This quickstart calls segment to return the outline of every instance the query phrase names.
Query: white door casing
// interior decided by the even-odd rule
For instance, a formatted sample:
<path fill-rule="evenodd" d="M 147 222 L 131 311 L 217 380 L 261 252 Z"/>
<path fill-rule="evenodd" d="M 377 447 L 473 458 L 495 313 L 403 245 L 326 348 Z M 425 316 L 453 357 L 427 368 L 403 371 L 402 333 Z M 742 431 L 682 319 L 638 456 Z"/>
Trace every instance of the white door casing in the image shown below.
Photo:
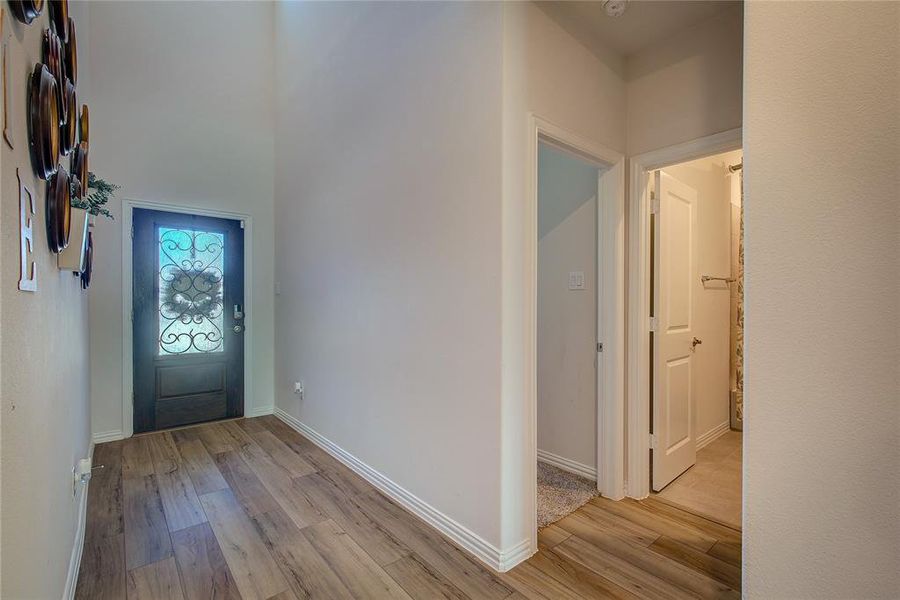
<path fill-rule="evenodd" d="M 696 238 L 697 222 L 697 191 L 662 171 L 656 171 L 654 188 L 658 202 L 654 265 L 657 276 L 655 297 L 657 324 L 654 335 L 653 382 L 653 423 L 655 444 L 652 452 L 653 472 L 652 489 L 659 491 L 696 462 L 696 437 L 694 426 L 692 381 L 694 325 L 692 292 L 697 274 Z"/>

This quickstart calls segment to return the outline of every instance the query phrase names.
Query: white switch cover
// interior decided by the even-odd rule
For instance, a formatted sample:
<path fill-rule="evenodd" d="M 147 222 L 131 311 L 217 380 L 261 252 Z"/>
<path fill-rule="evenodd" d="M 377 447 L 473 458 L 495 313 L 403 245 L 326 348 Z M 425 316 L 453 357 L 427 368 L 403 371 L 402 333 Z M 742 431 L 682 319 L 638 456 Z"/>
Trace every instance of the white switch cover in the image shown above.
<path fill-rule="evenodd" d="M 294 383 L 294 393 L 298 395 L 301 399 L 303 398 L 304 390 L 304 386 L 302 381 L 297 381 L 295 382 Z"/>
<path fill-rule="evenodd" d="M 585 290 L 585 280 L 583 271 L 573 271 L 569 273 L 568 288 L 570 290 Z"/>

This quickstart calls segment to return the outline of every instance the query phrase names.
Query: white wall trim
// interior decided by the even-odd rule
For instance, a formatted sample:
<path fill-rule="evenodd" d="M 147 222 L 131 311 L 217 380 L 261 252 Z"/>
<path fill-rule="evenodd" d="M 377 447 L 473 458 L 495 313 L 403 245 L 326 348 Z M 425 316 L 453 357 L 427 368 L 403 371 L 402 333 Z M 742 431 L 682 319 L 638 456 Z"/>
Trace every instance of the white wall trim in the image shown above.
<path fill-rule="evenodd" d="M 524 299 L 526 320 L 524 387 L 529 408 L 526 412 L 530 420 L 525 435 L 530 450 L 525 461 L 525 476 L 531 487 L 526 509 L 531 516 L 531 553 L 537 552 L 537 519 L 536 508 L 537 486 L 537 387 L 536 383 L 537 347 L 537 267 L 538 143 L 543 142 L 607 168 L 600 182 L 601 196 L 598 200 L 598 216 L 605 226 L 598 229 L 598 340 L 604 344 L 604 351 L 598 354 L 597 385 L 597 488 L 606 498 L 621 499 L 625 492 L 625 397 L 624 387 L 625 261 L 625 180 L 625 160 L 622 154 L 579 135 L 531 112 L 528 121 L 528 158 L 526 166 L 525 224 L 526 228 L 524 276 Z"/>
<path fill-rule="evenodd" d="M 628 206 L 629 223 L 628 234 L 628 261 L 629 267 L 626 368 L 627 372 L 627 496 L 638 499 L 646 497 L 650 494 L 650 400 L 649 378 L 650 374 L 649 279 L 650 242 L 649 237 L 650 215 L 646 172 L 670 165 L 742 148 L 742 128 L 737 128 L 639 155 L 630 159 Z"/>
<path fill-rule="evenodd" d="M 597 472 L 596 468 L 586 464 L 578 462 L 550 452 L 539 449 L 537 451 L 537 461 L 545 463 L 554 466 L 562 470 L 596 481 L 597 477 Z"/>
<path fill-rule="evenodd" d="M 716 440 L 730 431 L 730 421 L 726 420 L 726 421 L 718 425 L 701 435 L 697 437 L 696 443 L 696 447 L 698 451 Z"/>
<path fill-rule="evenodd" d="M 123 343 L 122 438 L 133 436 L 133 330 L 131 318 L 133 291 L 132 239 L 130 234 L 133 222 L 133 209 L 138 208 L 177 213 L 183 213 L 244 221 L 244 295 L 245 319 L 244 346 L 245 350 L 244 373 L 244 416 L 255 416 L 269 412 L 257 413 L 256 404 L 259 400 L 252 393 L 253 371 L 250 360 L 246 360 L 246 355 L 252 351 L 254 307 L 252 299 L 253 263 L 253 221 L 251 216 L 247 214 L 176 204 L 171 204 L 133 199 L 124 199 L 122 203 L 122 259 Z M 266 407 L 271 406 L 275 402 L 267 402 Z"/>
<path fill-rule="evenodd" d="M 121 430 L 115 430 L 113 431 L 99 432 L 92 434 L 92 443 L 97 444 L 120 440 L 125 437 Z"/>
<path fill-rule="evenodd" d="M 274 415 L 366 480 L 377 489 L 440 532 L 462 548 L 496 571 L 505 571 L 530 555 L 530 540 L 526 539 L 505 551 L 500 549 L 407 490 L 285 411 L 277 407 L 274 410 Z"/>
<path fill-rule="evenodd" d="M 76 532 L 67 573 L 66 581 L 62 599 L 65 600 L 74 600 L 83 551 L 86 527 L 86 512 L 89 486 L 90 480 L 82 486 L 80 492 L 81 496 L 79 502 Z M 89 452 L 89 456 L 93 459 L 94 445 L 92 441 Z"/>
<path fill-rule="evenodd" d="M 270 415 L 274 413 L 275 407 L 271 405 L 267 405 L 265 406 L 254 406 L 251 411 L 245 410 L 245 417 L 255 417 L 267 415 Z"/>

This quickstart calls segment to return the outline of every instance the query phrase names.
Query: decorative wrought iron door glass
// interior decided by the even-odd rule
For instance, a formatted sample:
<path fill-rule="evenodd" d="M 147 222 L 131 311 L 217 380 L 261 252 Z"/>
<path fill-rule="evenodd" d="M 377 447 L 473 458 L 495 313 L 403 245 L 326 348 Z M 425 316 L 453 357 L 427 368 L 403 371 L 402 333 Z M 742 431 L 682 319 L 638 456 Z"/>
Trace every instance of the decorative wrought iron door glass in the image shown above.
<path fill-rule="evenodd" d="M 222 352 L 224 348 L 223 342 L 224 320 L 223 287 L 224 281 L 224 253 L 225 241 L 223 233 L 165 227 L 158 227 L 159 355 Z"/>

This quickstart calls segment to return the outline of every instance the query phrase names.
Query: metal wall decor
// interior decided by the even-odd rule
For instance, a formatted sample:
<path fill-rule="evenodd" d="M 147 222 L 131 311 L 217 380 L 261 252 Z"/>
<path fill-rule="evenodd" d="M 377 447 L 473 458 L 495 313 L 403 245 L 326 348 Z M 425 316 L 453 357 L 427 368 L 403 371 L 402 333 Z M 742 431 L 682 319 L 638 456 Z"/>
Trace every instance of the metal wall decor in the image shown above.
<path fill-rule="evenodd" d="M 60 124 L 65 123 L 67 116 L 67 107 L 64 102 L 63 95 L 66 77 L 62 42 L 58 35 L 51 29 L 45 29 L 43 36 L 43 60 L 56 82 L 58 93 L 57 99 L 58 107 L 58 115 Z"/>
<path fill-rule="evenodd" d="M 28 123 L 30 148 L 34 171 L 40 179 L 49 179 L 56 171 L 58 165 L 60 124 L 58 113 L 57 87 L 55 80 L 44 64 L 36 63 L 29 86 L 29 116 Z"/>
<path fill-rule="evenodd" d="M 88 154 L 89 146 L 87 142 L 80 142 L 75 148 L 72 157 L 71 166 L 72 178 L 76 179 L 80 182 L 82 190 L 86 193 L 88 189 Z"/>
<path fill-rule="evenodd" d="M 68 7 L 68 0 L 48 0 L 50 20 L 54 28 L 56 33 L 62 41 L 66 42 L 68 39 L 68 26 L 70 21 Z"/>
<path fill-rule="evenodd" d="M 67 121 L 60 126 L 60 151 L 63 156 L 68 155 L 76 145 L 78 124 L 77 101 L 75 85 L 67 78 L 65 83 L 64 98 L 64 102 L 67 107 Z"/>
<path fill-rule="evenodd" d="M 20 210 L 20 277 L 18 285 L 19 290 L 33 292 L 37 290 L 37 277 L 36 268 L 31 257 L 34 251 L 33 217 L 36 212 L 34 197 L 31 191 L 23 184 L 18 167 L 16 173 L 18 182 Z"/>
<path fill-rule="evenodd" d="M 68 19 L 68 37 L 65 43 L 64 50 L 64 62 L 67 75 L 74 85 L 77 85 L 77 79 L 78 71 L 76 33 L 74 20 L 70 16 Z"/>
<path fill-rule="evenodd" d="M 48 244 L 52 253 L 60 253 L 68 244 L 71 221 L 71 188 L 69 174 L 64 167 L 59 166 L 57 172 L 48 183 L 46 203 L 46 223 Z"/>
<path fill-rule="evenodd" d="M 31 24 L 42 12 L 44 4 L 44 0 L 9 0 L 10 7 L 13 13 L 20 22 L 27 24 Z"/>
<path fill-rule="evenodd" d="M 92 268 L 94 249 L 93 240 L 91 231 L 88 231 L 87 245 L 85 253 L 85 257 L 84 261 L 85 265 L 80 275 L 82 289 L 87 289 L 90 285 L 92 274 Z"/>
<path fill-rule="evenodd" d="M 79 140 L 82 142 L 89 143 L 89 123 L 90 123 L 88 106 L 86 105 L 82 105 L 81 114 L 79 121 Z"/>
<path fill-rule="evenodd" d="M 10 80 L 9 57 L 9 35 L 7 31 L 6 20 L 6 11 L 0 7 L 0 65 L 2 81 L 3 107 L 2 123 L 3 131 L 3 138 L 10 149 L 14 149 L 14 143 L 12 129 L 9 116 L 15 111 L 11 105 L 14 96 L 8 92 L 12 89 Z"/>

